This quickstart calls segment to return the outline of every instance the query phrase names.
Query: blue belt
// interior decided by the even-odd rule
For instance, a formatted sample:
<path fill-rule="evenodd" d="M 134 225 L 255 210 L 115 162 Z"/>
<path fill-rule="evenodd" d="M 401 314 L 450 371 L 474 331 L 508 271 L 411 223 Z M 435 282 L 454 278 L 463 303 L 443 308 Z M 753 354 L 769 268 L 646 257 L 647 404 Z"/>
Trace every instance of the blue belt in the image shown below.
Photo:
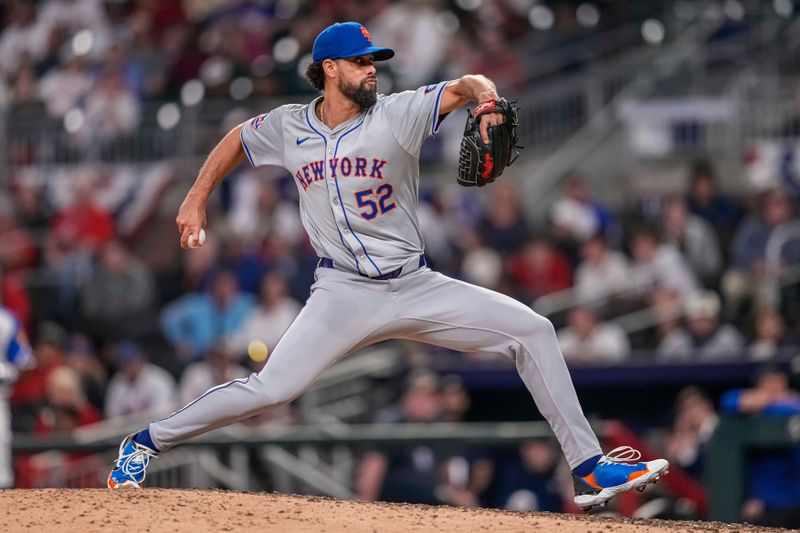
<path fill-rule="evenodd" d="M 401 267 L 393 271 L 376 277 L 370 277 L 359 272 L 359 275 L 372 279 L 381 280 L 395 279 L 401 276 L 403 267 Z M 322 257 L 318 263 L 318 267 L 335 268 L 333 260 Z M 428 266 L 424 256 L 420 254 L 418 268 Z"/>

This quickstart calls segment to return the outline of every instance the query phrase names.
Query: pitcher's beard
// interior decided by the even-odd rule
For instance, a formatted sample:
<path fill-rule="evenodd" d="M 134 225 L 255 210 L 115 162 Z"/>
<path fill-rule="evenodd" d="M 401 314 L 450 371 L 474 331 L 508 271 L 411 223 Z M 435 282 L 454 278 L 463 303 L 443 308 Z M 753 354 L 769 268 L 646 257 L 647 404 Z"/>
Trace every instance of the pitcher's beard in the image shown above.
<path fill-rule="evenodd" d="M 340 80 L 339 89 L 342 94 L 353 102 L 359 107 L 361 111 L 367 109 L 375 104 L 377 100 L 377 82 L 373 88 L 367 87 L 367 80 L 363 80 L 358 86 L 341 81 Z"/>

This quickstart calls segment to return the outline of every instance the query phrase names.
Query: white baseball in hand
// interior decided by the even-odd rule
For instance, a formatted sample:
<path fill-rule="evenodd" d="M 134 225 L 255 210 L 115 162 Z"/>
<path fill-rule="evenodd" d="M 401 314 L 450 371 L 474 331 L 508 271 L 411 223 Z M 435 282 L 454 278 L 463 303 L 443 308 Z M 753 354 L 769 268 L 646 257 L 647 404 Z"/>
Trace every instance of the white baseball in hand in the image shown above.
<path fill-rule="evenodd" d="M 206 234 L 203 228 L 200 229 L 198 240 L 195 240 L 195 235 L 190 234 L 188 238 L 188 244 L 189 248 L 197 248 L 203 245 L 206 239 Z"/>

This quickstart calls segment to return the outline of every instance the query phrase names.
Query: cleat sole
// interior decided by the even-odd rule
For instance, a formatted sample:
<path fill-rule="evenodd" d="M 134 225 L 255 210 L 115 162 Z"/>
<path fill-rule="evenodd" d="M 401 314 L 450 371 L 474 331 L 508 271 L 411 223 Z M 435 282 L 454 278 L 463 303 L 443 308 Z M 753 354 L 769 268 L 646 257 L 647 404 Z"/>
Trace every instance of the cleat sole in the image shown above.
<path fill-rule="evenodd" d="M 651 472 L 650 475 L 644 475 L 626 483 L 613 487 L 603 489 L 594 494 L 586 494 L 576 495 L 574 499 L 575 504 L 585 512 L 589 511 L 596 507 L 603 507 L 616 495 L 635 489 L 640 492 L 643 492 L 648 484 L 654 483 L 668 473 L 669 465 L 667 462 L 662 460 L 661 469 Z"/>

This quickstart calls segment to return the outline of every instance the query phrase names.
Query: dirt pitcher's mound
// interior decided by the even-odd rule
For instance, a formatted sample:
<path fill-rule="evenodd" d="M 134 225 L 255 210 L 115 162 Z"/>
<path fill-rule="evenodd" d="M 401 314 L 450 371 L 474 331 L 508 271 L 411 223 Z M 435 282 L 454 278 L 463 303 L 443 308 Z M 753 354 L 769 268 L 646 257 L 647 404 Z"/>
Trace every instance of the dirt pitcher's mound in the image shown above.
<path fill-rule="evenodd" d="M 320 533 L 324 532 L 375 533 L 435 532 L 440 533 L 502 532 L 615 533 L 642 532 L 727 532 L 780 531 L 749 526 L 702 522 L 635 521 L 599 517 L 537 513 L 526 514 L 488 510 L 375 503 L 262 493 L 247 493 L 212 490 L 178 490 L 156 489 L 110 491 L 106 489 L 40 489 L 0 491 L 0 531 L 7 533 L 46 531 L 89 533 L 115 531 L 185 532 L 190 533 L 229 531 L 266 531 L 282 533 Z"/>

